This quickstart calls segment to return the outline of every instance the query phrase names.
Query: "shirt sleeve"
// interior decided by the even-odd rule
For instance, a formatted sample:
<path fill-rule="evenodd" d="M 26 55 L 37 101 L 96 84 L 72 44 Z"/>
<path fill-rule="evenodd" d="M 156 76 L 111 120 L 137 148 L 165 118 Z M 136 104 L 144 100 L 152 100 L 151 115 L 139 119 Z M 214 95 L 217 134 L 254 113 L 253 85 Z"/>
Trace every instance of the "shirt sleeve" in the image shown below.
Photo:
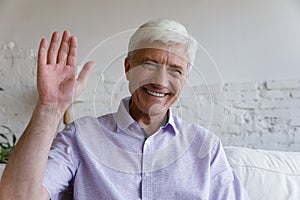
<path fill-rule="evenodd" d="M 48 158 L 45 174 L 43 182 L 43 185 L 48 192 L 52 200 L 60 199 L 72 189 L 72 183 L 74 175 L 76 172 L 76 164 L 74 161 L 74 150 L 75 145 L 74 144 L 75 127 L 72 123 L 62 131 L 58 133 L 56 137 L 53 142 L 51 149 L 49 153 Z"/>
<path fill-rule="evenodd" d="M 220 141 L 218 140 L 214 148 L 211 153 L 211 175 L 210 200 L 246 200 L 250 199 L 247 192 L 230 166 L 228 161 L 224 150 Z"/>

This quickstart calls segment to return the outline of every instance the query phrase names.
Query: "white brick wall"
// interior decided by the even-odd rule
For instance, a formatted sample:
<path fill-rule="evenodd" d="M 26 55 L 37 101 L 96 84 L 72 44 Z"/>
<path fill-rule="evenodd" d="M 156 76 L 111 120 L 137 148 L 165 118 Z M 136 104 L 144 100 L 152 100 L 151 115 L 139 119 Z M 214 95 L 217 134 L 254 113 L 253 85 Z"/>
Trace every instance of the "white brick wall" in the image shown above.
<path fill-rule="evenodd" d="M 225 116 L 230 116 L 226 122 L 223 129 L 221 138 L 224 138 L 224 144 L 242 144 L 249 147 L 259 148 L 300 151 L 299 135 L 300 119 L 300 102 L 299 95 L 300 89 L 298 80 L 273 80 L 271 81 L 254 82 L 249 85 L 255 85 L 255 90 L 248 86 L 243 88 L 244 85 L 248 85 L 250 83 L 229 83 L 225 85 L 225 92 L 226 96 L 238 93 L 238 97 L 234 99 L 229 97 L 226 102 L 230 112 Z M 235 90 L 226 91 L 226 87 L 235 88 Z M 237 135 L 231 133 L 237 130 L 241 132 Z"/>
<path fill-rule="evenodd" d="M 208 85 L 210 86 L 197 85 L 190 88 L 186 87 L 179 102 L 174 107 L 174 111 L 180 115 L 185 119 L 202 124 L 209 128 L 219 136 L 225 145 L 234 145 L 268 149 L 300 151 L 300 80 L 269 80 L 267 81 L 261 81 L 241 83 L 227 83 L 224 85 Z M 20 135 L 27 124 L 37 99 L 36 85 L 35 81 L 36 73 L 36 56 L 34 50 L 22 49 L 12 42 L 0 42 L 1 53 L 0 54 L 0 86 L 5 90 L 0 92 L 0 124 L 7 125 Z M 103 78 L 98 83 L 98 78 L 101 72 L 96 69 L 91 77 L 90 86 L 80 98 L 73 106 L 72 111 L 73 118 L 77 118 L 85 115 L 96 115 L 106 113 L 116 109 L 118 105 L 119 99 L 128 94 L 127 85 L 125 78 L 118 79 L 110 78 L 104 74 Z"/>
<path fill-rule="evenodd" d="M 21 133 L 24 129 L 29 120 L 30 116 L 35 104 L 37 97 L 35 77 L 36 77 L 36 70 L 35 66 L 36 62 L 36 57 L 32 50 L 25 50 L 18 48 L 18 46 L 12 42 L 0 43 L 0 87 L 4 89 L 4 91 L 0 91 L 0 125 L 6 125 L 12 128 L 16 133 Z"/>

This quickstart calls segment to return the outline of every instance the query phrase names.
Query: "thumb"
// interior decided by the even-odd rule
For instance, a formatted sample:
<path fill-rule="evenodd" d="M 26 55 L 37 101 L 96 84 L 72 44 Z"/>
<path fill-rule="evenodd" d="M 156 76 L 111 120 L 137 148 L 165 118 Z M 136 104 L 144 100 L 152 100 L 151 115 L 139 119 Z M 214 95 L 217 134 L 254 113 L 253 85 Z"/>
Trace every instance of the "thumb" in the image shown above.
<path fill-rule="evenodd" d="M 91 61 L 90 61 L 86 63 L 83 67 L 78 76 L 77 81 L 83 83 L 85 83 L 86 84 L 88 80 L 88 78 L 90 74 L 90 73 L 95 65 L 95 62 Z"/>
<path fill-rule="evenodd" d="M 75 89 L 76 93 L 76 97 L 81 93 L 86 86 L 88 81 L 89 76 L 91 72 L 95 65 L 95 62 L 91 61 L 89 62 L 87 62 L 83 67 L 78 76 L 76 83 L 76 87 Z"/>

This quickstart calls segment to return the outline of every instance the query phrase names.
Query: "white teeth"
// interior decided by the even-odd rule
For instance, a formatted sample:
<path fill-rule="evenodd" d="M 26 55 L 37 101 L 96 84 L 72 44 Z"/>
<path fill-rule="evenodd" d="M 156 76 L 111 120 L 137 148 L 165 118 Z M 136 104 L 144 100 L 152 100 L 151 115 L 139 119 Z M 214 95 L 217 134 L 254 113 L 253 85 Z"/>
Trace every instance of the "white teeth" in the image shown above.
<path fill-rule="evenodd" d="M 164 97 L 165 95 L 166 94 L 154 92 L 149 90 L 147 90 L 147 94 L 148 93 L 154 96 L 160 97 Z"/>

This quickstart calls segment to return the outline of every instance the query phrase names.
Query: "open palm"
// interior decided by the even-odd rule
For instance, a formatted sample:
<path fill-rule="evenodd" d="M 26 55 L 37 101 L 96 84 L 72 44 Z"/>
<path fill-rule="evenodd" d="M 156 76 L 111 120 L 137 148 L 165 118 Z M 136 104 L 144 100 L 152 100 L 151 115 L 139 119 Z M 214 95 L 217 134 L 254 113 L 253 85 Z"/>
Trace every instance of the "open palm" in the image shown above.
<path fill-rule="evenodd" d="M 89 62 L 85 64 L 77 79 L 75 77 L 75 70 L 77 54 L 77 39 L 73 36 L 71 36 L 69 32 L 65 31 L 62 38 L 61 42 L 59 47 L 59 34 L 56 32 L 53 33 L 50 43 L 49 48 L 48 47 L 47 40 L 43 38 L 41 41 L 38 54 L 38 74 L 37 83 L 39 95 L 39 102 L 45 105 L 53 106 L 57 106 L 57 108 L 62 109 L 62 111 L 68 107 L 76 97 L 78 97 L 85 87 L 87 82 L 88 76 L 93 66 L 93 62 Z"/>

